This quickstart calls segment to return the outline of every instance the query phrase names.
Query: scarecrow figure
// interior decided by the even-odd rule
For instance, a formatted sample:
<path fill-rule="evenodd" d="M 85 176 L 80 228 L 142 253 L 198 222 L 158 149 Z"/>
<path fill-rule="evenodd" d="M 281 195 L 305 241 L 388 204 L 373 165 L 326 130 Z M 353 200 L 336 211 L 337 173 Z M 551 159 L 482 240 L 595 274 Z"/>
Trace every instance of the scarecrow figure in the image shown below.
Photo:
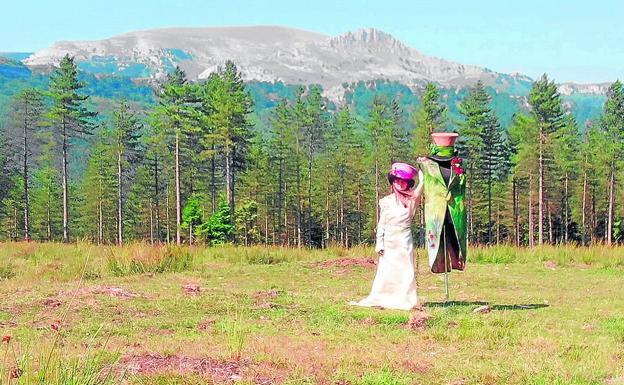
<path fill-rule="evenodd" d="M 424 185 L 425 243 L 428 253 L 429 265 L 433 273 L 445 273 L 446 298 L 448 301 L 448 273 L 454 269 L 459 270 L 464 270 L 466 261 L 467 237 L 466 225 L 467 221 L 464 199 L 466 182 L 464 170 L 461 166 L 462 160 L 457 155 L 454 144 L 459 134 L 454 133 L 433 133 L 429 157 L 418 157 L 418 165 L 424 175 Z"/>

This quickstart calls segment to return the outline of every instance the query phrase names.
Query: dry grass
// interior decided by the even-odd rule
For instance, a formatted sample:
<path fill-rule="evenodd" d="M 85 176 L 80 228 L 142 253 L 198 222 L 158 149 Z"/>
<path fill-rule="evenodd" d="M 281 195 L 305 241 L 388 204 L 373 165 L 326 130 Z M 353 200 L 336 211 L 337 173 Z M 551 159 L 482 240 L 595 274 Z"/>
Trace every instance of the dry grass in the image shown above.
<path fill-rule="evenodd" d="M 0 302 L 0 334 L 12 336 L 11 342 L 2 344 L 2 349 L 16 349 L 17 362 L 5 360 L 0 372 L 0 383 L 37 384 L 35 375 L 52 346 L 58 343 L 53 373 L 71 373 L 94 385 L 119 382 L 136 384 L 271 383 L 306 384 L 616 384 L 624 375 L 624 288 L 622 284 L 624 248 L 547 247 L 531 250 L 497 247 L 472 249 L 472 260 L 465 272 L 451 274 L 451 303 L 443 303 L 443 278 L 421 270 L 419 294 L 426 306 L 414 315 L 427 318 L 416 325 L 408 312 L 357 308 L 345 304 L 367 294 L 376 267 L 365 260 L 373 254 L 371 249 L 295 250 L 263 247 L 177 248 L 139 244 L 118 247 L 24 243 L 0 244 Z M 14 366 L 30 374 L 6 382 Z M 150 369 L 133 371 L 123 378 L 121 374 L 139 361 Z M 474 314 L 473 310 L 486 303 L 492 311 Z M 116 368 L 112 377 L 101 376 L 109 368 Z M 175 371 L 175 363 L 184 363 L 185 370 Z M 427 266 L 422 252 L 420 266 Z"/>

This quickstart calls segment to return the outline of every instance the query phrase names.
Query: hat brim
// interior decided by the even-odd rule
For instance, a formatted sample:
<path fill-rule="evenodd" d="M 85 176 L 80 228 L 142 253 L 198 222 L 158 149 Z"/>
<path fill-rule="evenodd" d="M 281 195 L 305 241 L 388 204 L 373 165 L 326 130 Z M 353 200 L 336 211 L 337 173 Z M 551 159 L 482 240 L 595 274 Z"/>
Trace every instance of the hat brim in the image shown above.
<path fill-rule="evenodd" d="M 396 179 L 401 179 L 407 182 L 409 188 L 412 188 L 415 184 L 415 180 L 413 179 L 407 179 L 396 176 L 389 173 L 388 176 L 388 180 L 391 185 Z"/>
<path fill-rule="evenodd" d="M 455 156 L 443 156 L 433 155 L 429 155 L 428 158 L 429 158 L 436 161 L 448 161 L 452 160 Z"/>

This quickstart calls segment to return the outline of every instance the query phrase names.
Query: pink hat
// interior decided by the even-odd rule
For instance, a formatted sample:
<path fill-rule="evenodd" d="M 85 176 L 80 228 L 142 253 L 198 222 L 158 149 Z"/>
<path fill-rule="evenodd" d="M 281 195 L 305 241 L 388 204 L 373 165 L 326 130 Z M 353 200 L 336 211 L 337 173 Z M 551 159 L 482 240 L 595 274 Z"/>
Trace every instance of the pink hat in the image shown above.
<path fill-rule="evenodd" d="M 413 180 L 417 174 L 417 169 L 409 164 L 405 163 L 401 163 L 397 162 L 392 164 L 391 169 L 389 173 L 389 177 L 399 178 L 406 180 Z"/>
<path fill-rule="evenodd" d="M 454 133 L 440 132 L 442 133 L 432 133 L 431 136 L 433 143 L 438 146 L 444 147 L 448 147 L 453 146 L 455 142 L 459 135 L 460 134 Z"/>

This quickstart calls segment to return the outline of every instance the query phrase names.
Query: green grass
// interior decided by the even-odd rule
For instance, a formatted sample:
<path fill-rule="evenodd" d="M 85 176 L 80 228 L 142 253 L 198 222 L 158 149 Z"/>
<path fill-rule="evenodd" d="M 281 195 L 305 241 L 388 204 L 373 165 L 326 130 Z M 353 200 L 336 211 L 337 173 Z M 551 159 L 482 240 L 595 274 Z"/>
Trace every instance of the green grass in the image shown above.
<path fill-rule="evenodd" d="M 317 263 L 331 259 L 372 257 L 372 249 L 293 250 L 280 248 L 223 246 L 218 248 L 153 246 L 142 243 L 120 247 L 74 244 L 0 243 L 0 334 L 13 336 L 10 344 L 0 344 L 2 355 L 15 348 L 14 358 L 5 359 L 0 370 L 0 383 L 6 383 L 6 376 L 16 364 L 24 373 L 16 384 L 203 384 L 212 382 L 213 374 L 194 369 L 171 369 L 149 373 L 125 372 L 124 357 L 169 357 L 173 360 L 208 359 L 238 367 L 234 377 L 214 382 L 308 384 L 618 384 L 624 380 L 624 248 L 543 247 L 529 250 L 507 247 L 473 248 L 466 272 L 450 274 L 451 303 L 444 303 L 443 277 L 426 272 L 424 254 L 420 251 L 419 297 L 426 302 L 424 308 L 430 316 L 423 331 L 406 328 L 410 312 L 351 307 L 346 304 L 368 294 L 375 269 L 345 266 L 319 267 Z M 49 381 L 39 381 L 46 357 L 53 357 L 46 371 Z M 472 312 L 483 303 L 494 309 L 485 315 Z M 199 293 L 184 293 L 183 285 L 200 285 Z M 59 334 L 49 328 L 58 322 L 61 326 Z"/>

